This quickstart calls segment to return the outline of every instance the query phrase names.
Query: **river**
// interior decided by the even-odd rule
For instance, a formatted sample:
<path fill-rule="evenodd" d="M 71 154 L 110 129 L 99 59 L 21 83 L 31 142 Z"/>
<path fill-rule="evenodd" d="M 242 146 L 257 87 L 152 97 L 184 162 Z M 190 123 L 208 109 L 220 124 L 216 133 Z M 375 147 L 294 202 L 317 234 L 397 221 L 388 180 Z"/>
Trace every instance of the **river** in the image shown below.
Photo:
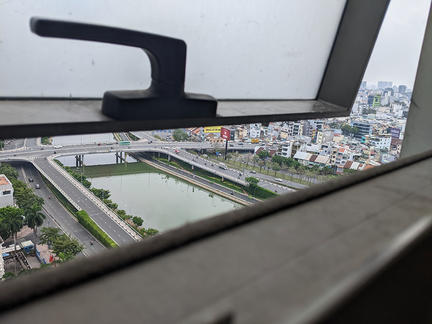
<path fill-rule="evenodd" d="M 111 192 L 111 200 L 119 205 L 119 209 L 124 209 L 128 214 L 141 217 L 144 221 L 144 226 L 164 231 L 201 219 L 241 207 L 239 204 L 172 176 L 159 172 L 155 169 L 149 167 L 149 170 L 140 173 L 119 175 L 110 175 L 109 171 L 104 176 L 88 177 L 93 187 L 106 189 Z M 111 165 L 117 172 L 120 165 L 112 165 L 115 161 L 115 156 L 112 152 L 102 154 L 89 154 L 84 157 L 84 161 L 88 169 L 92 168 L 93 174 L 97 172 L 98 165 L 105 170 L 109 169 Z M 72 155 L 58 158 L 62 163 L 68 166 L 75 166 L 75 159 Z M 132 169 L 135 163 L 133 158 L 129 157 L 131 163 L 126 168 Z"/>

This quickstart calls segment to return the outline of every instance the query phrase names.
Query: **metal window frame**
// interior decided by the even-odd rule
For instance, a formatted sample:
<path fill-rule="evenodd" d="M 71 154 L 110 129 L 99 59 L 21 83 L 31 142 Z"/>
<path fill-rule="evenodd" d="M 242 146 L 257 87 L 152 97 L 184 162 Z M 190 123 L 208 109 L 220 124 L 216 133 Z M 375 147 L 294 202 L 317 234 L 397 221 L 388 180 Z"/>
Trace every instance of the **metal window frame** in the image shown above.
<path fill-rule="evenodd" d="M 214 125 L 224 125 L 246 123 L 340 117 L 349 115 L 387 9 L 390 0 L 347 0 L 317 96 L 314 100 L 232 100 L 222 99 L 218 100 L 217 116 L 213 118 L 200 118 L 117 121 L 104 116 L 100 110 L 100 100 L 92 98 L 42 98 L 4 97 L 0 98 L 0 138 L 28 137 L 135 130 L 149 130 Z"/>

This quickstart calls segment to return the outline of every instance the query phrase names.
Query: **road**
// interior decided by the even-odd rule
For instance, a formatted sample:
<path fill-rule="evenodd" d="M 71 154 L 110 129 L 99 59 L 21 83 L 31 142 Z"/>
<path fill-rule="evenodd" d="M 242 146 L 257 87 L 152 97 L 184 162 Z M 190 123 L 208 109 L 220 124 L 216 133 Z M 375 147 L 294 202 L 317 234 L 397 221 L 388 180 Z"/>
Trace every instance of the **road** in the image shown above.
<path fill-rule="evenodd" d="M 250 176 L 257 177 L 260 181 L 260 186 L 277 193 L 281 193 L 293 191 L 290 187 L 297 189 L 302 189 L 306 186 L 286 180 L 282 180 L 280 184 L 276 183 L 275 177 L 258 173 L 254 174 L 245 170 L 245 174 L 239 175 L 239 171 L 234 169 L 223 170 L 215 163 L 187 152 L 186 149 L 194 149 L 196 150 L 214 148 L 211 144 L 206 142 L 160 142 L 144 143 L 139 141 L 133 142 L 128 146 L 120 146 L 116 144 L 98 145 L 93 144 L 65 146 L 56 149 L 51 146 L 43 146 L 45 147 L 33 146 L 25 147 L 25 149 L 16 151 L 4 151 L 0 152 L 0 160 L 17 159 L 21 157 L 30 158 L 45 158 L 54 154 L 62 155 L 88 154 L 118 151 L 135 152 L 158 151 L 163 150 L 168 154 L 192 164 L 196 163 L 196 166 L 201 167 L 208 171 L 243 185 L 247 184 L 245 179 Z M 240 145 L 234 144 L 229 149 L 239 151 L 253 151 L 255 145 L 251 144 Z"/>
<path fill-rule="evenodd" d="M 132 131 L 131 133 L 141 139 L 144 139 L 148 141 L 158 141 L 158 139 L 152 136 L 151 131 Z"/>
<path fill-rule="evenodd" d="M 85 194 L 70 182 L 66 177 L 50 164 L 46 158 L 36 158 L 33 163 L 43 170 L 57 185 L 61 187 L 64 192 L 82 209 L 86 211 L 99 227 L 103 229 L 118 245 L 123 245 L 133 243 L 134 239 L 121 227 L 111 218 L 90 198 L 92 193 Z"/>
<path fill-rule="evenodd" d="M 16 165 L 20 175 L 21 180 L 26 182 L 29 187 L 32 188 L 36 195 L 44 199 L 43 213 L 47 216 L 42 226 L 49 227 L 57 227 L 70 236 L 77 239 L 84 247 L 83 254 L 87 256 L 93 255 L 105 249 L 105 247 L 100 243 L 81 225 L 75 219 L 63 206 L 55 197 L 53 194 L 45 184 L 39 173 L 31 163 L 22 163 Z M 39 184 L 40 189 L 35 189 L 35 184 Z M 30 177 L 34 180 L 32 183 L 28 182 Z"/>
<path fill-rule="evenodd" d="M 235 197 L 250 204 L 258 202 L 258 200 L 250 197 L 246 194 L 242 194 L 223 186 L 199 177 L 195 176 L 191 173 L 184 170 L 178 169 L 170 165 L 160 162 L 156 160 L 150 161 L 164 168 L 169 170 L 174 173 L 188 178 L 196 182 L 203 184 L 203 185 L 223 192 L 228 195 Z M 141 160 L 146 158 L 142 156 L 141 157 L 137 156 Z"/>
<path fill-rule="evenodd" d="M 232 177 L 242 180 L 246 181 L 246 177 L 254 177 L 260 179 L 259 186 L 260 186 L 276 193 L 282 193 L 294 191 L 293 189 L 273 182 L 271 181 L 275 181 L 273 177 L 257 173 L 252 173 L 245 169 L 244 173 L 238 170 L 231 168 L 222 169 L 220 163 L 221 162 L 214 162 L 183 150 L 178 150 L 178 152 L 171 153 L 173 157 L 186 157 L 187 159 L 196 163 L 203 168 L 209 168 L 213 169 L 216 174 L 221 172 Z M 286 180 L 280 182 L 287 184 Z"/>

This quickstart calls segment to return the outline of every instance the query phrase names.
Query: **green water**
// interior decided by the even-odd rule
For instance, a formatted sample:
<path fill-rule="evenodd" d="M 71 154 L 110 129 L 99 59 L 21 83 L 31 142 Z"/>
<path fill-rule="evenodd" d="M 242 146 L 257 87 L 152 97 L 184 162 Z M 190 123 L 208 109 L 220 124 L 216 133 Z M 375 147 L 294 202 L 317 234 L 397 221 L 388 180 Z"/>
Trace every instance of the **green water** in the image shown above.
<path fill-rule="evenodd" d="M 164 174 L 154 172 L 136 173 L 134 174 L 106 176 L 101 177 L 89 178 L 92 183 L 93 187 L 108 189 L 111 193 L 110 199 L 118 204 L 120 209 L 124 209 L 128 214 L 143 217 L 145 227 L 151 227 L 163 231 L 183 225 L 186 223 L 205 218 L 237 208 L 241 208 L 241 205 L 171 176 Z"/>

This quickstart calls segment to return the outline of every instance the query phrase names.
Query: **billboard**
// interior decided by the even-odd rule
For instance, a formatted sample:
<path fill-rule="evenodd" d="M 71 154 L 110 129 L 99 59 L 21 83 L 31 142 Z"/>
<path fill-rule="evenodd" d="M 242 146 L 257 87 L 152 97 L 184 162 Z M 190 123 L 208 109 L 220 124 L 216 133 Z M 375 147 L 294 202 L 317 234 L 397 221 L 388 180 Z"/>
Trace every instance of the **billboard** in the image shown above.
<path fill-rule="evenodd" d="M 207 127 L 204 127 L 204 133 L 220 133 L 221 131 L 221 126 L 211 126 Z"/>
<path fill-rule="evenodd" d="M 220 131 L 220 137 L 226 140 L 230 140 L 230 130 L 226 128 L 222 127 Z"/>

